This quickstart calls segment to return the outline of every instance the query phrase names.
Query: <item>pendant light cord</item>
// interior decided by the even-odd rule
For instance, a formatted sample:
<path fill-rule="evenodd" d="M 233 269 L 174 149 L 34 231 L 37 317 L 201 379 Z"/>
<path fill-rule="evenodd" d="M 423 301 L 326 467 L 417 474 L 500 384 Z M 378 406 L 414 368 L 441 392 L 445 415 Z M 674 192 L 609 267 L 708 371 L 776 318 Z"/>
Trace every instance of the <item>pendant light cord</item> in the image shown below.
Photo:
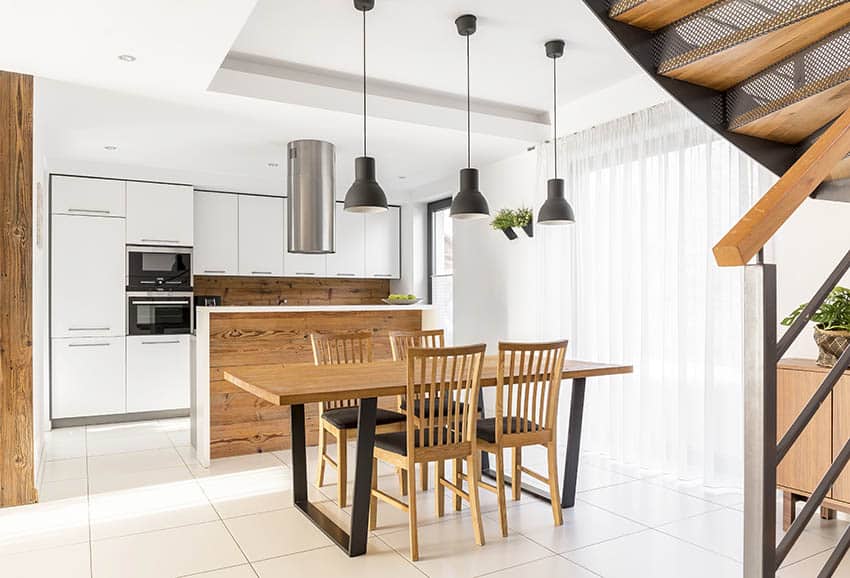
<path fill-rule="evenodd" d="M 366 84 L 367 80 L 366 69 L 366 11 L 362 11 L 363 17 L 363 94 L 363 156 L 367 157 L 367 88 Z"/>
<path fill-rule="evenodd" d="M 553 57 L 553 112 L 554 110 L 553 119 L 553 140 L 554 162 L 554 171 L 555 179 L 559 178 L 558 177 L 557 146 L 557 59 Z"/>
<path fill-rule="evenodd" d="M 466 45 L 467 85 L 467 155 L 468 159 L 467 168 L 471 168 L 471 121 L 470 88 L 470 38 L 468 34 L 466 37 Z"/>

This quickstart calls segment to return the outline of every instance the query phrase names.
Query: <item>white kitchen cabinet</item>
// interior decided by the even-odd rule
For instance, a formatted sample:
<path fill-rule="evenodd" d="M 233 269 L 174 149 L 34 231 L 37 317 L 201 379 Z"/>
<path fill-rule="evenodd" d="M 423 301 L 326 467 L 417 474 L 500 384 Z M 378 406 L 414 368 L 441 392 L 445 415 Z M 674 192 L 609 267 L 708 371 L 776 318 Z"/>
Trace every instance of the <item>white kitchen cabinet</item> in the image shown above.
<path fill-rule="evenodd" d="M 104 415 L 121 414 L 125 412 L 125 337 L 71 339 L 53 339 L 51 350 L 52 360 L 51 415 L 53 419 Z"/>
<path fill-rule="evenodd" d="M 238 259 L 240 275 L 257 276 L 283 276 L 283 259 L 281 248 L 284 242 L 284 199 L 280 198 L 249 195 L 238 195 Z"/>
<path fill-rule="evenodd" d="M 344 204 L 337 201 L 335 220 L 335 253 L 327 255 L 327 277 L 346 277 L 359 278 L 365 275 L 364 251 L 364 215 L 359 213 L 352 213 L 344 211 Z"/>
<path fill-rule="evenodd" d="M 63 215 L 54 215 L 52 219 L 51 290 L 51 337 L 125 336 L 125 263 L 126 259 L 124 219 L 118 218 Z"/>
<path fill-rule="evenodd" d="M 125 217 L 125 181 L 121 180 L 64 176 L 51 176 L 51 213 L 56 214 L 90 215 L 95 216 Z"/>
<path fill-rule="evenodd" d="M 192 186 L 129 181 L 126 185 L 127 223 L 127 244 L 178 246 L 192 246 L 194 234 L 193 220 L 194 216 L 194 198 Z"/>
<path fill-rule="evenodd" d="M 194 209 L 195 243 L 193 253 L 193 271 L 195 275 L 237 275 L 239 271 L 238 262 L 238 196 L 233 194 L 196 191 L 194 195 Z"/>
<path fill-rule="evenodd" d="M 370 278 L 383 278 L 396 279 L 400 278 L 400 207 L 390 206 L 387 212 L 381 213 L 364 215 L 365 225 L 365 277 Z"/>
<path fill-rule="evenodd" d="M 288 199 L 284 199 L 285 211 L 283 248 L 284 256 L 284 272 L 285 276 L 308 277 L 323 277 L 327 275 L 327 258 L 325 254 L 317 255 L 293 253 L 288 252 L 287 232 L 288 222 Z"/>
<path fill-rule="evenodd" d="M 138 412 L 172 410 L 188 408 L 190 404 L 190 375 L 191 377 L 189 335 L 156 335 L 154 336 L 128 336 L 126 345 L 127 349 L 126 411 L 129 413 Z"/>

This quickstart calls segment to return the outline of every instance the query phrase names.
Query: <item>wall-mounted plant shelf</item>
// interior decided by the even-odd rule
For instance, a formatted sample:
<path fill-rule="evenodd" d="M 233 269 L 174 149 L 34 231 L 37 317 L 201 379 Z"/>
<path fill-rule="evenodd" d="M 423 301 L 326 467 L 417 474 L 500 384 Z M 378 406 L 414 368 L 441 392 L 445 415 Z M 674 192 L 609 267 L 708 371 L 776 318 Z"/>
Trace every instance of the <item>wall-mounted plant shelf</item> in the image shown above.
<path fill-rule="evenodd" d="M 492 228 L 503 232 L 507 239 L 512 241 L 517 239 L 518 235 L 514 228 L 522 229 L 529 238 L 532 238 L 534 234 L 533 219 L 533 214 L 531 210 L 524 207 L 516 210 L 504 208 L 498 211 L 491 224 Z"/>

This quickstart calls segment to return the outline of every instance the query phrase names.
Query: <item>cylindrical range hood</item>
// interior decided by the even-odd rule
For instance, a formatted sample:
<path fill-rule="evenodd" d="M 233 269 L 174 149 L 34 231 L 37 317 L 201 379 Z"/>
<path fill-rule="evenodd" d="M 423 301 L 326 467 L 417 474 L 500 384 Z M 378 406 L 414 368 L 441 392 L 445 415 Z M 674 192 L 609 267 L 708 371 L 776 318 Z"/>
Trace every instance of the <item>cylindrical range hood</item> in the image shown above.
<path fill-rule="evenodd" d="M 335 209 L 335 149 L 332 143 L 315 140 L 299 140 L 288 143 L 288 253 L 322 254 L 335 252 L 334 233 Z"/>

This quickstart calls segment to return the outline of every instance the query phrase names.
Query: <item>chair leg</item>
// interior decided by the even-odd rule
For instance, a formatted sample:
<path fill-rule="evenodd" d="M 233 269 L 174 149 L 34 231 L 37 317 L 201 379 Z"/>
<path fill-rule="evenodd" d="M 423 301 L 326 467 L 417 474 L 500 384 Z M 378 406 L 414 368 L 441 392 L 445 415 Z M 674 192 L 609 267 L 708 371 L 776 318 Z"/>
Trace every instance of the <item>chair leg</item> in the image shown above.
<path fill-rule="evenodd" d="M 429 465 L 426 461 L 420 464 L 421 491 L 427 491 L 429 486 Z"/>
<path fill-rule="evenodd" d="M 326 451 L 326 431 L 320 423 L 319 429 L 318 448 L 317 484 L 318 487 L 322 487 L 324 482 L 325 462 L 324 458 Z"/>
<path fill-rule="evenodd" d="M 506 507 L 506 498 L 504 466 L 505 468 L 503 448 L 497 448 L 496 455 L 496 478 L 497 496 L 500 519 L 501 532 L 503 537 L 507 537 L 508 533 Z"/>
<path fill-rule="evenodd" d="M 435 510 L 437 517 L 443 517 L 445 513 L 445 489 L 440 482 L 445 476 L 445 462 L 442 460 L 437 460 L 435 470 L 436 470 L 435 481 Z"/>
<path fill-rule="evenodd" d="M 454 483 L 457 488 L 462 488 L 463 481 L 462 477 L 463 459 L 461 458 L 454 459 Z M 462 507 L 462 497 L 454 493 L 454 507 L 455 511 L 461 511 Z"/>
<path fill-rule="evenodd" d="M 522 462 L 521 447 L 514 447 L 512 450 L 512 497 L 514 501 L 520 500 L 521 496 L 522 472 L 521 468 Z"/>
<path fill-rule="evenodd" d="M 370 530 L 375 530 L 377 526 L 377 518 L 378 498 L 374 493 L 370 493 L 370 509 L 369 526 Z M 378 490 L 378 462 L 377 458 L 373 458 L 372 463 L 371 486 L 372 490 Z"/>
<path fill-rule="evenodd" d="M 556 442 L 553 440 L 547 444 L 548 456 L 548 471 L 550 500 L 553 512 L 554 525 L 559 526 L 563 525 L 563 515 L 560 500 L 560 494 L 558 480 L 558 474 L 557 451 Z"/>
<path fill-rule="evenodd" d="M 408 511 L 409 515 L 409 535 L 411 560 L 416 562 L 419 558 L 417 516 L 416 503 L 415 464 L 411 463 L 406 472 L 408 480 L 408 487 L 410 488 L 409 495 Z"/>
<path fill-rule="evenodd" d="M 396 468 L 396 469 L 400 491 L 402 496 L 408 496 L 408 489 L 406 472 L 401 468 Z"/>
<path fill-rule="evenodd" d="M 337 462 L 338 504 L 340 508 L 346 507 L 347 503 L 347 430 L 340 430 L 337 442 Z"/>
<path fill-rule="evenodd" d="M 468 488 L 470 507 L 473 523 L 473 528 L 476 544 L 480 546 L 484 545 L 485 541 L 479 495 L 479 482 L 481 473 L 480 468 L 480 451 L 474 448 L 471 456 L 467 458 L 467 464 L 469 475 L 469 481 Z"/>

